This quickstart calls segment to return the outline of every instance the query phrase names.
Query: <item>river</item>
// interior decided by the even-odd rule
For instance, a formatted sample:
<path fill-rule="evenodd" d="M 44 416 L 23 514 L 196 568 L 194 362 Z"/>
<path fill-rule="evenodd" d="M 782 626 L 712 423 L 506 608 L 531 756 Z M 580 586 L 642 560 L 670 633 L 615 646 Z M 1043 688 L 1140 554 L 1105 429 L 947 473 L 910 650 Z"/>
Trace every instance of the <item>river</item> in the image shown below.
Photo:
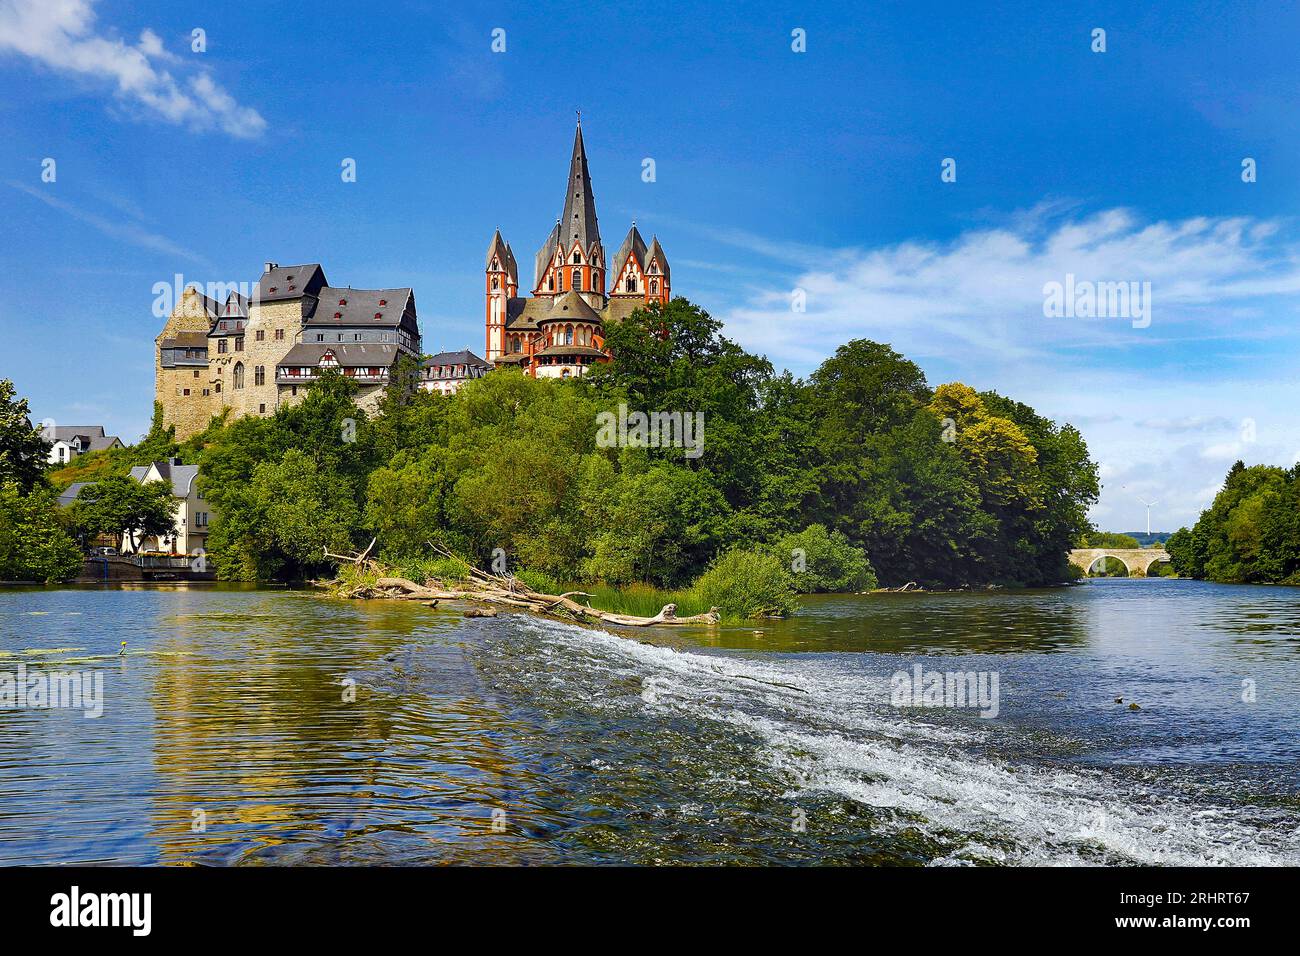
<path fill-rule="evenodd" d="M 78 671 L 103 675 L 102 716 L 90 719 L 74 708 L 0 708 L 0 864 L 423 864 L 686 863 L 911 865 L 1026 864 L 1300 864 L 1300 590 L 1156 579 L 1098 580 L 1074 587 L 1020 592 L 815 597 L 794 619 L 717 628 L 613 634 L 519 616 L 465 620 L 457 611 L 400 602 L 346 602 L 303 591 L 218 586 L 0 590 L 0 674 Z M 997 711 L 891 701 L 891 676 L 925 671 L 973 672 L 997 679 Z"/>

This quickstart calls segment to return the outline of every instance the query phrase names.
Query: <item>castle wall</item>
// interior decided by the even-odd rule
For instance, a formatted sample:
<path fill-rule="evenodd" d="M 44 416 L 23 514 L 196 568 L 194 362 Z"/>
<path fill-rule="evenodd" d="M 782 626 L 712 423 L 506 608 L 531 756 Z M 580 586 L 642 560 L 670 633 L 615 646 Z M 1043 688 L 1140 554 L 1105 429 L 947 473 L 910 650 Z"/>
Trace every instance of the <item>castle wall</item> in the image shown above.
<path fill-rule="evenodd" d="M 246 415 L 272 415 L 278 406 L 279 395 L 275 379 L 277 365 L 297 342 L 303 326 L 303 299 L 251 304 L 249 312 L 249 320 L 245 328 L 245 347 L 243 352 L 228 356 L 231 360 L 221 374 L 225 379 L 223 391 L 235 417 Z M 235 388 L 235 364 L 242 362 L 244 368 L 243 388 Z M 264 369 L 263 385 L 256 384 L 256 371 L 259 366 Z"/>

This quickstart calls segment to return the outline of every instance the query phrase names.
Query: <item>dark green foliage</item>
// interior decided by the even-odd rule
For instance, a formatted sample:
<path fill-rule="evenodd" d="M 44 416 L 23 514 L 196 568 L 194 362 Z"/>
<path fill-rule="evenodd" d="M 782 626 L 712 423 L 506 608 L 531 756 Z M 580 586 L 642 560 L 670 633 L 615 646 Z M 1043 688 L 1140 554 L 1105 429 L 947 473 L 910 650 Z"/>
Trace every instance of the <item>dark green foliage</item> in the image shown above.
<path fill-rule="evenodd" d="M 170 482 L 160 481 L 143 484 L 125 475 L 110 475 L 83 488 L 78 498 L 67 510 L 68 523 L 83 545 L 88 547 L 98 536 L 116 537 L 128 533 L 137 547 L 145 538 L 166 536 L 175 533 L 175 506 Z"/>
<path fill-rule="evenodd" d="M 444 547 L 482 567 L 547 575 L 550 581 L 685 588 L 712 564 L 714 583 L 743 565 L 767 576 L 773 562 L 789 587 L 789 562 L 772 556 L 802 545 L 810 561 L 800 590 L 865 589 L 878 575 L 883 584 L 975 585 L 993 582 L 1047 583 L 1069 577 L 1063 554 L 1087 528 L 1086 509 L 1096 496 L 1096 470 L 1077 431 L 1042 419 L 1026 406 L 953 384 L 933 394 L 918 367 L 881 344 L 860 340 L 846 344 L 806 381 L 781 373 L 723 336 L 718 321 L 683 299 L 641 310 L 606 330 L 614 361 L 575 381 L 530 378 L 506 369 L 466 383 L 454 397 L 394 387 L 372 419 L 354 409 L 351 383 L 336 375 L 316 381 L 304 402 L 266 419 L 219 421 L 179 450 L 200 460 L 203 490 L 214 506 L 209 553 L 223 577 L 310 576 L 325 569 L 322 550 L 362 549 L 375 536 L 381 555 L 403 567 Z M 624 404 L 631 411 L 702 414 L 703 453 L 694 457 L 683 447 L 605 447 L 597 417 Z M 953 435 L 944 418 L 961 419 Z"/>
<path fill-rule="evenodd" d="M 11 483 L 24 495 L 43 483 L 43 475 L 51 445 L 43 436 L 40 428 L 32 425 L 27 399 L 18 399 L 11 379 L 0 379 L 0 484 Z"/>
<path fill-rule="evenodd" d="M 1263 465 L 1247 467 L 1239 460 L 1229 470 L 1222 489 L 1191 529 L 1181 528 L 1165 542 L 1175 569 L 1180 575 L 1232 583 L 1277 583 L 1300 584 L 1300 464 L 1287 469 Z"/>
<path fill-rule="evenodd" d="M 47 488 L 37 487 L 24 493 L 15 481 L 0 482 L 0 581 L 59 582 L 75 576 L 82 566 L 82 553 L 60 522 L 55 492 Z"/>

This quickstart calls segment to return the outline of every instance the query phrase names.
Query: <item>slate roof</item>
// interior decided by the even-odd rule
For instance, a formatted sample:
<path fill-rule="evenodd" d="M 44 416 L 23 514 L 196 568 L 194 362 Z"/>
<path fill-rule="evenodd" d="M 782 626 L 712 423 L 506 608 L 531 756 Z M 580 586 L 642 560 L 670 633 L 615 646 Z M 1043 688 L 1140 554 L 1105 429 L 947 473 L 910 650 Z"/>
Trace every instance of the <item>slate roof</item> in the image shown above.
<path fill-rule="evenodd" d="M 540 282 L 555 255 L 556 250 L 559 244 L 559 234 L 560 222 L 557 220 L 549 235 L 535 256 L 535 276 L 533 285 L 535 290 L 540 286 Z"/>
<path fill-rule="evenodd" d="M 157 469 L 163 479 L 171 482 L 174 496 L 179 497 L 188 497 L 193 483 L 199 473 L 199 465 L 180 465 L 165 461 L 155 461 L 149 466 L 137 466 L 130 469 L 130 476 L 142 484 L 151 467 Z"/>
<path fill-rule="evenodd" d="M 613 267 L 617 272 L 618 277 L 622 278 L 623 269 L 630 254 L 643 273 L 645 266 L 645 255 L 648 249 L 634 222 L 613 260 Z"/>
<path fill-rule="evenodd" d="M 255 295 L 257 302 L 268 302 L 290 300 L 309 295 L 314 296 L 328 284 L 320 264 L 316 263 L 282 266 L 277 265 L 260 277 Z"/>
<path fill-rule="evenodd" d="M 407 311 L 414 312 L 413 291 L 409 288 L 370 290 L 324 287 L 319 290 L 317 306 L 313 315 L 304 322 L 305 327 L 398 327 Z"/>
<path fill-rule="evenodd" d="M 467 349 L 453 352 L 441 352 L 425 358 L 422 364 L 426 369 L 443 365 L 477 365 L 489 370 L 493 366 Z"/>
<path fill-rule="evenodd" d="M 670 268 L 667 259 L 657 238 L 653 236 L 651 245 L 645 256 L 645 267 L 649 270 L 651 260 L 658 258 L 659 274 L 663 276 L 666 280 L 670 281 Z"/>
<path fill-rule="evenodd" d="M 576 240 L 585 252 L 600 239 L 594 198 L 580 122 L 576 129 L 565 201 L 561 218 L 561 241 L 566 250 L 571 248 Z"/>
<path fill-rule="evenodd" d="M 236 291 L 231 291 L 220 314 L 220 318 L 248 318 L 249 299 Z"/>
<path fill-rule="evenodd" d="M 83 489 L 91 485 L 95 484 L 95 482 L 74 482 L 58 495 L 57 502 L 60 507 L 68 507 L 76 501 Z"/>
<path fill-rule="evenodd" d="M 186 331 L 175 334 L 175 336 L 163 339 L 160 345 L 161 349 L 182 348 L 196 348 L 207 349 L 207 340 L 209 333 L 198 331 Z"/>
<path fill-rule="evenodd" d="M 340 367 L 390 367 L 396 362 L 399 352 L 398 346 L 394 344 L 356 343 L 303 343 L 295 345 L 279 363 L 277 367 L 317 367 L 326 352 L 332 352 Z"/>
<path fill-rule="evenodd" d="M 43 437 L 52 442 L 65 441 L 70 443 L 76 438 L 81 438 L 83 451 L 94 451 L 106 449 L 120 443 L 120 439 L 116 436 L 105 435 L 103 426 L 54 426 L 42 430 Z"/>
<path fill-rule="evenodd" d="M 583 321 L 597 324 L 601 322 L 600 315 L 577 293 L 571 290 L 558 296 L 540 296 L 523 299 L 513 299 L 508 302 L 506 328 L 513 331 L 538 329 L 544 323 L 556 321 Z"/>

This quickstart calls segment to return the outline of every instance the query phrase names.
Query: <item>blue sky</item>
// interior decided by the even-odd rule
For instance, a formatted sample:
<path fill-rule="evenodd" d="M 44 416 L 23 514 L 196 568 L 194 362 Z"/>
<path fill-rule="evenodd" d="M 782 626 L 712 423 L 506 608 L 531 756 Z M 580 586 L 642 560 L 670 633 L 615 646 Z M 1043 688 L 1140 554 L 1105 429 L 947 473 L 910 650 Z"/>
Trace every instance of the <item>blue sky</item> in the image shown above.
<path fill-rule="evenodd" d="M 1300 11 L 1291 3 L 1093 4 L 1088 12 L 1046 3 L 716 4 L 615 5 L 604 11 L 568 4 L 240 4 L 90 0 L 0 0 L 0 337 L 0 376 L 12 377 L 39 419 L 102 424 L 130 441 L 146 429 L 152 396 L 153 285 L 160 281 L 253 281 L 263 261 L 321 261 L 333 285 L 414 287 L 426 349 L 483 347 L 482 259 L 494 227 L 503 230 L 530 282 L 532 256 L 560 211 L 576 107 L 581 109 L 603 238 L 614 248 L 632 220 L 661 239 L 673 267 L 674 290 L 709 308 L 741 343 L 802 375 L 851 337 L 885 340 L 922 365 L 932 384 L 955 379 L 1010 394 L 1084 430 L 1107 484 L 1094 518 L 1106 529 L 1138 529 L 1153 498 L 1153 525 L 1172 529 L 1204 508 L 1234 457 L 1290 465 L 1300 451 L 1300 371 L 1297 135 L 1300 131 Z M 1151 323 L 1044 316 L 1043 284 L 1066 277 L 1152 283 Z M 356 159 L 357 182 L 341 181 L 342 159 Z M 192 29 L 206 31 L 207 52 L 191 52 Z M 1243 158 L 1256 160 L 1257 182 L 1242 182 Z M 956 182 L 941 182 L 943 159 L 956 160 Z M 1092 29 L 1106 30 L 1106 52 L 1093 53 Z M 806 30 L 806 53 L 791 50 L 793 29 Z M 505 29 L 506 52 L 491 51 L 493 29 Z M 57 180 L 42 182 L 43 159 L 56 160 Z M 644 158 L 655 160 L 656 182 L 641 180 Z M 806 312 L 791 310 L 794 289 L 807 294 Z"/>

